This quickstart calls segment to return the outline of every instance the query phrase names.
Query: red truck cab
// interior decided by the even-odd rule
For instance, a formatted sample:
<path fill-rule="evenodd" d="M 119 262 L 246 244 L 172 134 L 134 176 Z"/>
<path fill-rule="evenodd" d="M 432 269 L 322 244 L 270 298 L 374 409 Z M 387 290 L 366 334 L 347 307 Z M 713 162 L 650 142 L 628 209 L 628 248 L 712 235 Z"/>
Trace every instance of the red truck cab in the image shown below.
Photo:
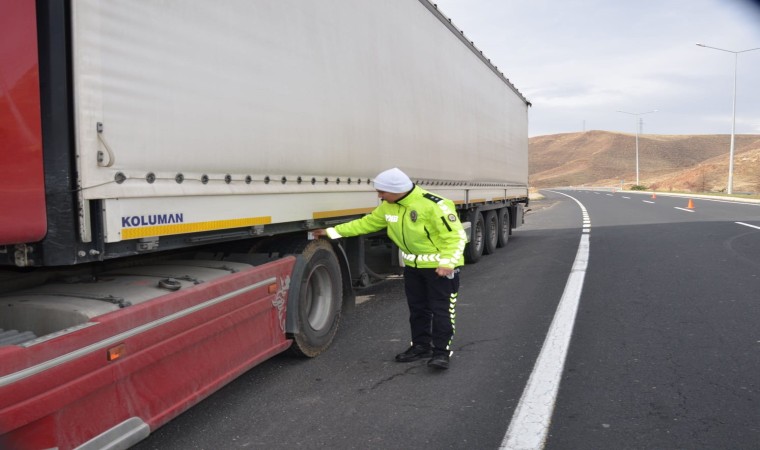
<path fill-rule="evenodd" d="M 0 245 L 40 241 L 45 236 L 47 228 L 42 153 L 42 140 L 36 14 L 34 1 L 0 0 L 0 30 L 15 38 L 0 40 L 0 177 L 3 181 L 0 191 Z"/>

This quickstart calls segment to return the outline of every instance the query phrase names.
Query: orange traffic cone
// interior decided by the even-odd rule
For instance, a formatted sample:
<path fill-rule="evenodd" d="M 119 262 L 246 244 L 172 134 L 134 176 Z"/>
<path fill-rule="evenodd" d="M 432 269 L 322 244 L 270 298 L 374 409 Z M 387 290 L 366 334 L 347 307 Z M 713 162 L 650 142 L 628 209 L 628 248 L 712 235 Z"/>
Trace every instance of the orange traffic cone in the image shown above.
<path fill-rule="evenodd" d="M 694 209 L 694 204 L 692 199 L 689 199 L 687 207 L 689 209 Z"/>
<path fill-rule="evenodd" d="M 656 193 L 653 192 L 651 199 L 652 197 L 652 199 L 656 199 Z"/>

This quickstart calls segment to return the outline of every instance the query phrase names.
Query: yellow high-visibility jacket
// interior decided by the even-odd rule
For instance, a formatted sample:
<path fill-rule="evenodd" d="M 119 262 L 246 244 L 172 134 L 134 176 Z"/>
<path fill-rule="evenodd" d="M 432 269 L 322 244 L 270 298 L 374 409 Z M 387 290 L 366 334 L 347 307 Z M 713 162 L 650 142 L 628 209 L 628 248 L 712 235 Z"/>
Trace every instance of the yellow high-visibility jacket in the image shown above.
<path fill-rule="evenodd" d="M 383 202 L 368 215 L 356 220 L 335 226 L 326 230 L 330 238 L 350 237 L 375 232 L 387 228 L 388 237 L 400 248 L 405 265 L 418 268 L 435 268 L 439 267 L 454 268 L 464 265 L 464 250 L 467 238 L 452 201 L 437 196 L 415 185 L 411 192 L 394 203 Z"/>

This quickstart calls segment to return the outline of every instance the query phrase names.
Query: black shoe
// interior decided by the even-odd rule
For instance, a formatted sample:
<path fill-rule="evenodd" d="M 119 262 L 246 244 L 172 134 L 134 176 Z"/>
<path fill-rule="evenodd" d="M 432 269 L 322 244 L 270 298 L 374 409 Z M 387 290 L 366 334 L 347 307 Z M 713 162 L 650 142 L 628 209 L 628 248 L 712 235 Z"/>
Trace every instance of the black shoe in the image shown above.
<path fill-rule="evenodd" d="M 448 354 L 444 353 L 437 353 L 428 361 L 427 365 L 432 368 L 444 370 L 449 368 L 449 362 L 450 358 Z"/>
<path fill-rule="evenodd" d="M 395 360 L 397 362 L 409 362 L 416 361 L 422 359 L 431 357 L 433 353 L 432 349 L 429 347 L 421 345 L 413 345 L 404 352 L 396 355 Z"/>

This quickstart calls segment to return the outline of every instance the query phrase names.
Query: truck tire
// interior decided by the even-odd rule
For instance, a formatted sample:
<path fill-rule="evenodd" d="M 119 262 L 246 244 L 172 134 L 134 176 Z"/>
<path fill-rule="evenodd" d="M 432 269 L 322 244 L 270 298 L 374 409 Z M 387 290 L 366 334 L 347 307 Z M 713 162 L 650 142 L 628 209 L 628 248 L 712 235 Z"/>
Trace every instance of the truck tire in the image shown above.
<path fill-rule="evenodd" d="M 473 210 L 468 216 L 471 226 L 471 236 L 470 241 L 465 248 L 465 263 L 475 263 L 481 259 L 483 253 L 485 237 L 484 222 L 483 216 L 479 210 Z"/>
<path fill-rule="evenodd" d="M 498 218 L 495 210 L 489 210 L 484 217 L 484 246 L 483 253 L 487 255 L 492 254 L 496 251 L 498 238 L 499 226 Z"/>
<path fill-rule="evenodd" d="M 291 353 L 299 356 L 314 357 L 325 351 L 330 345 L 337 332 L 340 320 L 343 294 L 341 272 L 338 260 L 332 247 L 328 241 L 320 239 L 309 242 L 301 253 L 305 264 L 299 280 L 292 280 L 291 283 L 299 283 L 299 287 L 295 301 L 289 300 L 289 304 L 298 308 L 295 315 L 296 331 L 290 334 L 293 344 L 290 349 Z"/>
<path fill-rule="evenodd" d="M 504 247 L 507 245 L 511 232 L 510 207 L 506 207 L 498 210 L 498 215 L 499 228 L 497 244 L 498 248 Z"/>

